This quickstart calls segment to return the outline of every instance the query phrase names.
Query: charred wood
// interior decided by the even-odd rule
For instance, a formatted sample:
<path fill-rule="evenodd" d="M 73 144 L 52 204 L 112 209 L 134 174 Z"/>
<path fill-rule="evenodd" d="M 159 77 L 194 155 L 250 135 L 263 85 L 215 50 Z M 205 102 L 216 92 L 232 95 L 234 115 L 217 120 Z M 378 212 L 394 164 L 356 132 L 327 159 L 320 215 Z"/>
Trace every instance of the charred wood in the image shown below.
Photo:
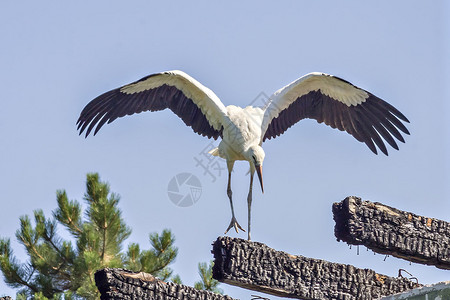
<path fill-rule="evenodd" d="M 377 253 L 386 254 L 418 263 L 435 266 L 442 269 L 450 269 L 450 223 L 436 219 L 417 215 L 410 212 L 402 211 L 376 202 L 364 201 L 357 197 L 348 197 L 344 200 L 333 204 L 333 214 L 335 222 L 335 235 L 337 239 L 353 245 L 363 245 Z"/>
<path fill-rule="evenodd" d="M 322 260 L 293 255 L 272 249 L 262 243 L 227 237 L 219 237 L 213 244 L 214 263 L 213 272 L 213 277 L 222 282 L 237 286 L 278 296 L 302 299 L 313 299 L 368 300 L 408 290 L 418 286 L 418 284 L 405 278 L 395 278 L 380 274 L 370 269 L 360 269 L 350 265 L 334 263 Z"/>
<path fill-rule="evenodd" d="M 95 277 L 96 284 L 101 294 L 101 299 L 146 299 L 169 300 L 181 299 L 190 300 L 194 299 L 209 300 L 233 300 L 231 297 L 217 294 L 208 291 L 198 290 L 192 287 L 169 282 L 165 282 L 147 273 L 141 272 L 128 271 L 130 270 L 105 268 L 96 272 Z"/>

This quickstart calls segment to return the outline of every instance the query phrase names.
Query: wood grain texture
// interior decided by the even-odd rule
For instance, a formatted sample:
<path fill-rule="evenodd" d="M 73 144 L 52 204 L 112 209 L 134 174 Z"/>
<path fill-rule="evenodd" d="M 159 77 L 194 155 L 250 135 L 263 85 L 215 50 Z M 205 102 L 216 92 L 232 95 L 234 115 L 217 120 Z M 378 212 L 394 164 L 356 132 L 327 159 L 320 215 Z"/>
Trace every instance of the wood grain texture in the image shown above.
<path fill-rule="evenodd" d="M 394 278 L 381 274 L 369 269 L 360 269 L 350 265 L 334 263 L 322 260 L 293 255 L 272 249 L 262 243 L 254 242 L 236 238 L 224 237 L 219 237 L 213 244 L 214 263 L 213 276 L 216 280 L 233 285 L 278 296 L 310 300 L 314 299 L 369 300 L 411 289 L 419 285 L 405 278 Z"/>
<path fill-rule="evenodd" d="M 436 219 L 417 215 L 410 212 L 402 211 L 383 204 L 364 201 L 357 197 L 348 197 L 344 200 L 333 204 L 333 214 L 335 222 L 335 235 L 337 239 L 353 245 L 363 245 L 377 253 L 386 254 L 418 263 L 435 266 L 442 269 L 450 269 L 450 223 Z"/>
<path fill-rule="evenodd" d="M 119 269 L 105 268 L 96 272 L 95 277 L 96 284 L 101 294 L 101 300 L 118 299 L 144 299 L 173 300 L 177 299 L 186 300 L 196 299 L 207 300 L 234 300 L 231 297 L 196 289 L 191 287 L 170 282 L 165 282 L 147 273 L 139 272 L 135 272 L 123 269 Z"/>

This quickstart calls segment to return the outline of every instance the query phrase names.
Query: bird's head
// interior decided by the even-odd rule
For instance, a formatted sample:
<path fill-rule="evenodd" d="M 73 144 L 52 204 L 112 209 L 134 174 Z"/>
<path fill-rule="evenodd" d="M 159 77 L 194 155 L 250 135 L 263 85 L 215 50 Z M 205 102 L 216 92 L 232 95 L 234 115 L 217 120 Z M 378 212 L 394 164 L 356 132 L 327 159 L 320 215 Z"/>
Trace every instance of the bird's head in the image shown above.
<path fill-rule="evenodd" d="M 264 194 L 263 182 L 262 171 L 262 167 L 265 155 L 265 153 L 262 147 L 258 145 L 254 145 L 256 146 L 251 146 L 246 153 L 246 157 L 250 164 L 251 168 L 251 172 L 255 172 L 253 171 L 256 170 L 260 183 L 262 191 Z"/>

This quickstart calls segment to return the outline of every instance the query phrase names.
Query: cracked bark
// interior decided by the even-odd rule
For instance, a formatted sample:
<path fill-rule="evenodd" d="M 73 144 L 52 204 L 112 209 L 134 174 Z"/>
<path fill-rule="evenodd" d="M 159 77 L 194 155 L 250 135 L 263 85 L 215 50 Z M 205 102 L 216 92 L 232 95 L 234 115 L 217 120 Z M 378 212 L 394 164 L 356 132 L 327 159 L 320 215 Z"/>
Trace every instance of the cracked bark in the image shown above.
<path fill-rule="evenodd" d="M 329 262 L 322 260 L 293 255 L 272 249 L 262 243 L 254 242 L 236 238 L 220 237 L 213 244 L 214 263 L 213 272 L 213 277 L 222 282 L 241 287 L 278 296 L 310 300 L 315 299 L 368 300 L 404 291 L 417 287 L 416 283 L 402 277 L 396 278 L 377 273 L 369 269 L 360 269 L 350 265 Z"/>
<path fill-rule="evenodd" d="M 112 299 L 144 299 L 173 300 L 177 299 L 186 300 L 198 299 L 205 300 L 233 300 L 231 297 L 213 293 L 208 291 L 198 290 L 192 287 L 169 282 L 165 282 L 147 273 L 141 272 L 135 272 L 123 269 L 119 269 L 105 268 L 96 272 L 95 277 L 96 284 L 101 294 L 101 300 Z"/>
<path fill-rule="evenodd" d="M 421 216 L 384 205 L 380 203 L 373 203 L 369 201 L 363 201 L 357 197 L 348 197 L 344 200 L 333 204 L 333 217 L 335 221 L 335 235 L 337 239 L 353 245 L 363 245 L 377 253 L 386 254 L 421 264 L 432 265 L 442 269 L 450 269 L 450 223 L 440 220 Z"/>

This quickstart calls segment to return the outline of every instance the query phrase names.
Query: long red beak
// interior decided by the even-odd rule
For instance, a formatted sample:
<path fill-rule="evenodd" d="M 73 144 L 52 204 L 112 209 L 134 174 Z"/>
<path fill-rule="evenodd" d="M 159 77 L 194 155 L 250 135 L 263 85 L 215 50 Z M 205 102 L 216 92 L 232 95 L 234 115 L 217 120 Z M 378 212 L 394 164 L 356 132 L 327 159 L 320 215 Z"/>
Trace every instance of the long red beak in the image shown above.
<path fill-rule="evenodd" d="M 262 167 L 261 165 L 257 165 L 255 166 L 258 177 L 260 182 L 262 193 L 264 193 L 263 182 L 262 171 Z"/>

